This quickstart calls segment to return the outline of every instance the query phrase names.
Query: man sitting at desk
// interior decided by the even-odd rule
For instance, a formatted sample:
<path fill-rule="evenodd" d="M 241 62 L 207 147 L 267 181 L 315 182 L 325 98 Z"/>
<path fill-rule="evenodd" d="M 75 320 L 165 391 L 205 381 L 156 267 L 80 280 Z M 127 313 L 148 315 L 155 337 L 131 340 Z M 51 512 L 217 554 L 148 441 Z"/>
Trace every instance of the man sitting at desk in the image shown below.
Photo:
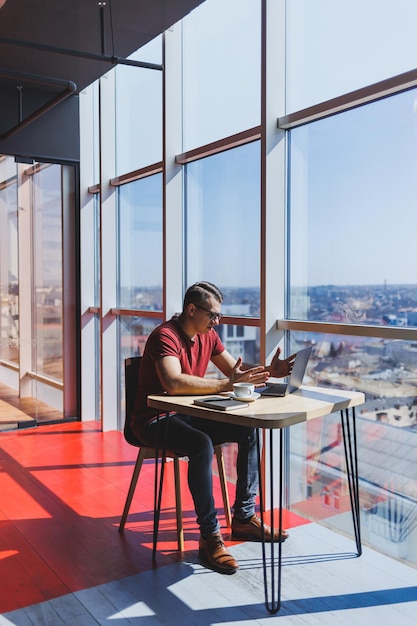
<path fill-rule="evenodd" d="M 167 448 L 181 456 L 188 456 L 188 483 L 193 499 L 200 531 L 199 554 L 204 564 L 221 573 L 233 574 L 238 568 L 238 564 L 223 543 L 213 497 L 212 480 L 212 463 L 215 445 L 228 442 L 238 443 L 236 492 L 232 525 L 232 538 L 257 541 L 261 540 L 261 522 L 255 511 L 255 500 L 258 488 L 258 472 L 255 430 L 251 427 L 240 426 L 178 414 L 157 421 L 157 411 L 147 406 L 147 396 L 151 394 L 192 395 L 215 394 L 233 390 L 234 382 L 249 382 L 256 385 L 264 383 L 270 375 L 277 377 L 287 376 L 292 369 L 293 356 L 285 360 L 279 359 L 280 349 L 276 352 L 269 367 L 244 365 L 240 356 L 236 361 L 224 347 L 214 326 L 220 322 L 223 297 L 221 291 L 210 282 L 199 282 L 189 287 L 185 295 L 182 313 L 159 325 L 149 336 L 142 357 L 135 406 L 132 417 L 132 430 L 141 443 L 152 448 L 156 445 L 158 429 L 162 441 L 166 433 Z M 205 374 L 210 360 L 224 374 L 220 379 L 206 378 Z M 277 529 L 273 539 L 283 541 L 289 536 L 285 530 L 279 538 Z M 265 525 L 265 538 L 271 540 L 271 529 Z"/>

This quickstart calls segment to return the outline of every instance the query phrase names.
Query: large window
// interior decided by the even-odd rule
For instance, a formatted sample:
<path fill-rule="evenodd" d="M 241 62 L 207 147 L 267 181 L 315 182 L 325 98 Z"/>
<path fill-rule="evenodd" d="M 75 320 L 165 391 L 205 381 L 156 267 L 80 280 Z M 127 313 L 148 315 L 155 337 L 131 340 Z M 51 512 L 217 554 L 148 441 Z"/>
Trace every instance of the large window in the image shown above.
<path fill-rule="evenodd" d="M 415 455 L 411 452 L 417 430 L 417 274 L 414 261 L 414 233 L 417 227 L 417 182 L 416 89 L 410 89 L 372 102 L 328 117 L 322 103 L 316 120 L 288 131 L 288 253 L 287 325 L 293 350 L 308 344 L 314 348 L 305 380 L 306 384 L 358 390 L 365 394 L 365 403 L 357 409 L 359 480 L 363 539 L 389 554 L 416 562 L 414 546 L 417 538 L 416 495 L 417 491 Z M 293 511 L 351 533 L 351 525 L 339 415 L 333 415 L 322 420 L 291 430 L 289 442 L 291 469 L 290 501 Z M 359 82 L 352 84 L 349 72 L 337 71 L 338 81 L 330 81 L 321 67 L 322 92 L 315 92 L 318 99 L 338 95 L 327 91 L 336 87 L 341 91 L 361 87 L 373 78 L 384 79 L 392 73 L 411 69 L 414 57 L 403 53 L 403 65 L 394 65 L 400 56 L 393 54 L 393 65 L 385 64 L 383 55 L 364 56 L 355 75 Z M 396 20 L 405 18 L 403 13 L 377 10 L 375 14 L 377 28 L 373 30 L 372 45 L 367 32 L 368 48 L 379 50 L 380 25 L 391 17 L 390 33 Z M 324 24 L 335 18 L 335 9 L 341 26 L 340 6 L 317 3 L 326 8 Z M 348 34 L 361 44 L 363 21 Z M 294 66 L 289 64 L 287 76 L 297 76 L 297 58 Z M 401 50 L 406 51 L 408 35 L 405 27 Z M 287 95 L 292 104 L 298 101 L 290 87 Z M 322 43 L 317 43 L 309 59 L 313 61 Z M 327 55 L 327 65 L 334 63 L 335 55 Z M 410 9 L 407 20 L 413 15 L 415 8 L 404 2 Z M 374 2 L 361 4 L 367 11 Z M 307 81 L 305 94 L 312 95 Z"/>
<path fill-rule="evenodd" d="M 416 503 L 415 467 L 408 444 L 416 433 L 417 327 L 417 278 L 413 240 L 417 227 L 417 138 L 416 3 L 412 0 L 339 3 L 328 0 L 277 2 L 273 0 L 206 0 L 155 42 L 134 54 L 133 59 L 164 64 L 163 71 L 118 66 L 113 80 L 101 81 L 101 141 L 100 219 L 103 270 L 100 279 L 101 296 L 93 311 L 100 316 L 103 428 L 113 427 L 123 413 L 123 358 L 140 353 L 153 327 L 180 309 L 185 286 L 203 279 L 217 284 L 224 293 L 223 319 L 217 330 L 230 353 L 255 363 L 274 353 L 278 340 L 287 355 L 308 344 L 314 347 L 306 378 L 308 384 L 356 389 L 365 392 L 366 402 L 357 413 L 360 467 L 361 514 L 366 539 L 383 550 L 417 562 L 410 544 L 417 531 L 410 512 Z M 351 531 L 338 415 L 293 429 L 289 436 L 288 504 L 296 513 Z M 400 467 L 389 487 L 384 483 L 386 473 L 381 461 Z M 351 100 L 353 90 L 359 90 L 363 100 Z M 410 73 L 407 83 L 400 84 L 404 72 Z"/>
<path fill-rule="evenodd" d="M 287 66 L 287 87 L 286 92 L 287 112 L 302 109 L 415 68 L 415 61 L 417 54 L 417 43 L 414 26 L 417 20 L 417 3 L 413 0 L 401 0 L 397 2 L 390 0 L 352 0 L 342 3 L 331 0 L 290 0 L 286 2 L 287 22 L 286 26 Z"/>
<path fill-rule="evenodd" d="M 77 234 L 77 218 L 75 186 L 76 172 L 72 165 L 37 163 L 31 166 L 4 155 L 0 160 L 0 289 L 1 302 L 0 382 L 10 387 L 9 394 L 31 399 L 27 406 L 38 422 L 79 417 L 79 391 L 76 356 L 78 349 L 77 318 L 78 261 L 76 240 Z"/>
<path fill-rule="evenodd" d="M 294 348 L 312 344 L 313 349 L 304 383 L 309 384 L 359 390 L 365 394 L 365 404 L 357 408 L 359 479 L 363 539 L 394 555 L 414 560 L 412 546 L 416 536 L 417 522 L 415 507 L 417 488 L 417 457 L 413 452 L 415 445 L 414 438 L 417 427 L 417 400 L 415 394 L 415 384 L 417 368 L 417 343 L 348 336 L 326 335 L 307 331 L 290 333 Z M 291 465 L 291 510 L 313 520 L 325 520 L 346 532 L 351 532 L 350 504 L 345 473 L 345 466 L 340 417 L 335 414 L 319 420 L 314 420 L 308 425 L 291 429 L 290 457 Z"/>
<path fill-rule="evenodd" d="M 19 296 L 18 273 L 18 241 L 17 218 L 17 190 L 16 167 L 12 159 L 3 157 L 1 165 L 1 177 L 2 181 L 0 185 L 0 321 L 0 359 L 5 361 L 18 362 L 19 326 Z"/>
<path fill-rule="evenodd" d="M 57 166 L 46 166 L 32 176 L 33 232 L 33 354 L 33 368 L 37 373 L 46 375 L 63 381 L 63 303 L 62 238 L 61 167 Z"/>
<path fill-rule="evenodd" d="M 125 308 L 162 311 L 162 174 L 152 175 L 129 184 L 123 185 L 119 188 L 119 287 L 118 306 Z"/>
<path fill-rule="evenodd" d="M 252 142 L 244 146 L 193 162 L 186 167 L 186 283 L 191 284 L 199 280 L 208 280 L 218 285 L 224 293 L 226 305 L 231 316 L 259 317 L 260 295 L 260 147 L 259 142 Z"/>
<path fill-rule="evenodd" d="M 417 269 L 414 261 L 415 237 L 417 230 L 417 119 L 416 112 L 417 90 L 411 91 L 292 130 L 290 134 L 290 287 L 289 314 L 290 318 L 320 321 L 417 326 Z M 396 120 L 396 124 L 387 124 L 388 119 Z"/>
<path fill-rule="evenodd" d="M 116 69 L 116 175 L 120 175 L 133 170 L 139 169 L 151 163 L 162 161 L 162 82 L 163 78 L 162 71 L 132 66 L 120 65 Z M 159 37 L 132 55 L 131 60 L 158 65 L 162 63 L 162 38 Z"/>
<path fill-rule="evenodd" d="M 159 317 L 140 315 L 136 311 L 146 312 L 163 311 L 163 275 L 162 264 L 163 260 L 162 201 L 162 174 L 155 174 L 118 187 L 118 306 L 124 313 L 117 316 L 120 389 L 124 389 L 124 360 L 129 357 L 142 355 L 147 338 L 154 328 L 163 321 L 159 312 Z M 125 418 L 124 393 L 120 393 L 119 408 L 119 424 L 123 424 Z"/>
<path fill-rule="evenodd" d="M 211 0 L 203 3 L 183 20 L 183 152 L 256 126 L 260 123 L 261 40 L 260 36 L 261 22 L 261 3 L 257 0 Z"/>

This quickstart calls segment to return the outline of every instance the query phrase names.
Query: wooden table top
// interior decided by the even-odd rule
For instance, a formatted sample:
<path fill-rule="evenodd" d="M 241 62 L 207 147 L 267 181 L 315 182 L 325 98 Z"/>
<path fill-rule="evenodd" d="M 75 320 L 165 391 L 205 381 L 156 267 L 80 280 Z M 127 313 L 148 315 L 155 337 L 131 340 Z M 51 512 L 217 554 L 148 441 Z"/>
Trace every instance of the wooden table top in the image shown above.
<path fill-rule="evenodd" d="M 365 399 L 364 394 L 360 392 L 320 387 L 302 386 L 298 391 L 285 397 L 277 398 L 262 396 L 246 406 L 242 403 L 242 408 L 238 408 L 231 411 L 223 411 L 198 406 L 193 404 L 196 398 L 205 398 L 200 395 L 196 396 L 148 395 L 148 406 L 165 411 L 175 411 L 179 413 L 220 421 L 269 429 L 283 428 L 363 404 Z M 212 396 L 221 394 L 208 394 Z"/>

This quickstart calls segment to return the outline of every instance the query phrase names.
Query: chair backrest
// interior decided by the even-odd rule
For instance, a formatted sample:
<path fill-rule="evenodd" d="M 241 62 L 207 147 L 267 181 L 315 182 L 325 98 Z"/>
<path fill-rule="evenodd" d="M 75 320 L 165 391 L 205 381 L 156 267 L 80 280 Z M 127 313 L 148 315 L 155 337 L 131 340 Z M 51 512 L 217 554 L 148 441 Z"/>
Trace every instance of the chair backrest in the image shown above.
<path fill-rule="evenodd" d="M 141 446 L 140 442 L 132 431 L 130 422 L 135 400 L 138 383 L 138 378 L 141 360 L 141 355 L 136 357 L 129 357 L 125 359 L 125 414 L 124 435 L 127 442 L 134 446 Z"/>

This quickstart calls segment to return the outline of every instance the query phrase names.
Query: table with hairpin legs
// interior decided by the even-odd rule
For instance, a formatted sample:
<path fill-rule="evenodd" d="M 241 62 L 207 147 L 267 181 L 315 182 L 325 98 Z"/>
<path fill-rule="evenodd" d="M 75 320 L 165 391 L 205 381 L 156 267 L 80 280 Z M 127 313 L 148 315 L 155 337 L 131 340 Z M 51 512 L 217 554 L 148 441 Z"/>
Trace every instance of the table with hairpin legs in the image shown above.
<path fill-rule="evenodd" d="M 194 400 L 203 396 L 184 396 L 152 395 L 148 396 L 148 405 L 165 413 L 173 411 L 215 421 L 227 421 L 234 424 L 251 426 L 256 429 L 259 482 L 260 514 L 262 525 L 262 554 L 266 610 L 272 614 L 277 613 L 281 605 L 281 577 L 283 544 L 273 540 L 274 520 L 273 512 L 275 508 L 274 494 L 276 490 L 274 483 L 275 468 L 274 459 L 275 453 L 279 452 L 278 475 L 278 532 L 280 537 L 282 530 L 284 449 L 284 431 L 293 425 L 305 422 L 334 413 L 339 412 L 341 420 L 347 476 L 357 556 L 362 554 L 360 526 L 359 492 L 356 424 L 355 407 L 364 403 L 364 394 L 359 392 L 317 387 L 302 386 L 298 391 L 283 398 L 262 397 L 247 405 L 232 411 L 222 411 L 195 405 Z M 269 509 L 271 513 L 272 541 L 266 541 L 264 535 L 265 487 L 263 479 L 260 431 L 265 431 L 269 450 L 266 473 L 269 478 Z M 274 434 L 277 430 L 279 434 L 278 450 L 275 450 Z"/>

